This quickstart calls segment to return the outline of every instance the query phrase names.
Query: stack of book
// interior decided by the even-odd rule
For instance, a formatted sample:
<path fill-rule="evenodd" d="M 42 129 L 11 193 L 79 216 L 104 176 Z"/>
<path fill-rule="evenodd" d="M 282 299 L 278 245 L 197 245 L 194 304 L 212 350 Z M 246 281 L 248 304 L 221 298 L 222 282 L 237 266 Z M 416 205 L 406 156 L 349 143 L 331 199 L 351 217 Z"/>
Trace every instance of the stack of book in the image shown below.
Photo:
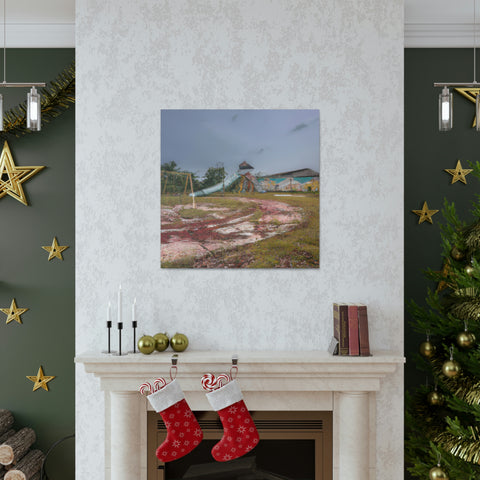
<path fill-rule="evenodd" d="M 333 303 L 334 335 L 329 349 L 330 353 L 348 356 L 370 356 L 368 325 L 367 306 L 362 304 Z"/>

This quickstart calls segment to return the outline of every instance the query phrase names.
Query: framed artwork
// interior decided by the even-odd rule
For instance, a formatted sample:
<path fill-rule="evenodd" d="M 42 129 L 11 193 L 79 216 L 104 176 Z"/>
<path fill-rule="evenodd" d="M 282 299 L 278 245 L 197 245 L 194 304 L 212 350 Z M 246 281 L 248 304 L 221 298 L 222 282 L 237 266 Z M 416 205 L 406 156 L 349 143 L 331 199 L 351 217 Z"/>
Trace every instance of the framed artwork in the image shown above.
<path fill-rule="evenodd" d="M 319 110 L 294 109 L 230 110 L 161 110 L 161 268 L 319 268 L 319 174 L 320 140 Z"/>

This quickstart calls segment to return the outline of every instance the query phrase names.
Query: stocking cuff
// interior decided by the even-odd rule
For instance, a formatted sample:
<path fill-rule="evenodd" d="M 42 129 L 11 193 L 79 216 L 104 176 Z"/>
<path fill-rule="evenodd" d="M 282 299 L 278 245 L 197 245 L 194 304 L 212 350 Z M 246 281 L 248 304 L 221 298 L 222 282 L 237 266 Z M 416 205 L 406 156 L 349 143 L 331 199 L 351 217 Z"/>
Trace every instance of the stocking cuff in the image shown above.
<path fill-rule="evenodd" d="M 227 384 L 219 389 L 206 394 L 207 399 L 214 410 L 217 411 L 234 404 L 243 399 L 242 393 L 235 379 Z"/>
<path fill-rule="evenodd" d="M 185 398 L 182 390 L 180 386 L 176 381 L 177 380 L 173 380 L 160 390 L 152 394 L 147 396 L 147 398 L 154 409 L 157 413 L 163 411 L 172 405 L 176 403 Z"/>

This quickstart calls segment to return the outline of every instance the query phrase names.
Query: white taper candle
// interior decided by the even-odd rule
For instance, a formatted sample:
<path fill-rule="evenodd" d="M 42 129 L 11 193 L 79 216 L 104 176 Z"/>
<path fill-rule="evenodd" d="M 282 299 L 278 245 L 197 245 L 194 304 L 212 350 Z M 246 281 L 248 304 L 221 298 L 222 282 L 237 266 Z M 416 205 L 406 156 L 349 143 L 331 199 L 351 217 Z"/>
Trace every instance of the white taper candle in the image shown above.
<path fill-rule="evenodd" d="M 118 294 L 118 323 L 121 323 L 122 321 L 122 288 L 120 284 Z"/>

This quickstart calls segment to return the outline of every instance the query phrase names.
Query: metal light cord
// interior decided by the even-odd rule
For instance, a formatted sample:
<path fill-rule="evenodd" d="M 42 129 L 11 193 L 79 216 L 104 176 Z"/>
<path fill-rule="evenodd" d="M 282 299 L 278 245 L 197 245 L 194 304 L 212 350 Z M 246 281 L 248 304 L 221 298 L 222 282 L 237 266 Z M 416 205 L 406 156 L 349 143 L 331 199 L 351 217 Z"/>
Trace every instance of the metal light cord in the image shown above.
<path fill-rule="evenodd" d="M 472 83 L 476 83 L 476 0 L 473 0 L 474 6 L 474 24 L 473 28 L 474 32 L 474 42 L 473 47 L 474 63 L 473 61 L 474 69 L 474 76 L 473 74 L 474 82 Z"/>
<path fill-rule="evenodd" d="M 6 83 L 6 1 L 8 0 L 4 0 L 3 7 L 3 12 L 4 30 L 3 34 L 4 38 L 3 37 L 4 56 L 3 62 L 4 64 L 4 83 Z"/>

